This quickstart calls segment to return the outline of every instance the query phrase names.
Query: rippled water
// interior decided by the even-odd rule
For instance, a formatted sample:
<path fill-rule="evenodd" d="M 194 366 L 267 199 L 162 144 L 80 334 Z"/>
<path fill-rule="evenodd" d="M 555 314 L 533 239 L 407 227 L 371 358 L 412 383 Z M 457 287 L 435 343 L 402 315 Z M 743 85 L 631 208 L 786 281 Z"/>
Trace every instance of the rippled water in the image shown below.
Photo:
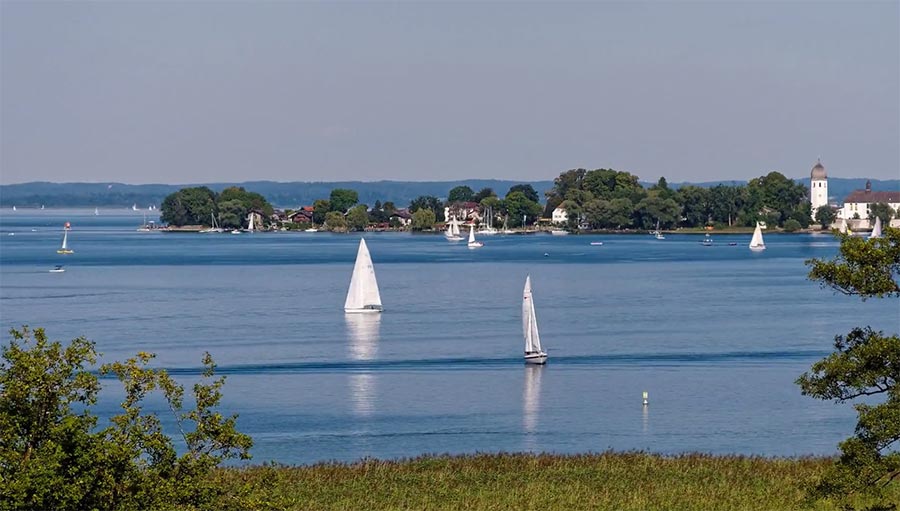
<path fill-rule="evenodd" d="M 835 452 L 836 442 L 852 433 L 854 416 L 851 408 L 802 397 L 793 381 L 815 361 L 829 352 L 833 336 L 865 323 L 890 332 L 900 330 L 896 301 L 876 300 L 865 303 L 824 290 L 806 279 L 805 258 L 834 256 L 838 244 L 828 235 L 768 235 L 765 253 L 750 253 L 748 236 L 717 235 L 712 247 L 703 247 L 695 235 L 670 235 L 662 242 L 648 235 L 484 237 L 485 247 L 476 251 L 432 235 L 366 234 L 386 311 L 378 317 L 345 316 L 342 308 L 359 236 L 321 233 L 193 234 L 135 232 L 143 215 L 130 212 L 0 212 L 0 328 L 27 324 L 44 327 L 59 340 L 84 335 L 96 341 L 106 360 L 120 359 L 146 349 L 187 384 L 195 380 L 203 351 L 210 351 L 227 377 L 225 407 L 240 414 L 239 428 L 253 436 L 255 460 L 301 463 L 321 460 L 411 456 L 424 453 L 526 450 L 564 452 L 628 449 L 781 455 Z M 551 358 L 546 367 L 525 367 L 522 362 L 521 293 L 526 274 L 531 274 L 542 338 Z M 56 254 L 66 220 L 72 222 L 70 257 Z M 108 381 L 101 413 L 115 412 L 116 382 Z M 66 274 L 50 274 L 48 268 L 65 262 Z M 650 407 L 641 407 L 641 391 L 650 392 Z"/>

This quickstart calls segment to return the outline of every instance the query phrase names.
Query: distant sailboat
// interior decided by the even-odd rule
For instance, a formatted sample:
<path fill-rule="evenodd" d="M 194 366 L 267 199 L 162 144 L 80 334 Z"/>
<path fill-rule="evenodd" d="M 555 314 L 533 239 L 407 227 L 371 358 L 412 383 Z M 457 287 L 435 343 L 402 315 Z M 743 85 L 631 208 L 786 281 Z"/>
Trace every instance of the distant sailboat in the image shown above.
<path fill-rule="evenodd" d="M 100 215 L 99 214 L 99 211 L 97 207 L 95 207 L 94 214 L 96 216 Z"/>
<path fill-rule="evenodd" d="M 70 223 L 66 222 L 64 229 L 64 235 L 62 243 L 61 248 L 57 250 L 57 253 L 65 255 L 72 254 L 75 252 L 68 248 L 67 239 L 67 234 L 70 227 Z"/>
<path fill-rule="evenodd" d="M 248 225 L 247 232 L 249 233 L 253 233 L 255 228 L 254 226 L 255 214 L 251 211 L 248 216 Z"/>
<path fill-rule="evenodd" d="M 750 250 L 755 251 L 762 251 L 766 249 L 764 241 L 760 224 L 757 222 L 751 241 L 749 245 Z"/>
<path fill-rule="evenodd" d="M 12 206 L 12 211 L 16 211 L 17 210 L 15 205 Z"/>
<path fill-rule="evenodd" d="M 132 209 L 134 211 L 138 211 L 138 208 L 136 204 L 137 203 L 133 204 Z"/>
<path fill-rule="evenodd" d="M 475 236 L 474 229 L 474 225 L 470 225 L 470 227 L 467 245 L 469 249 L 474 249 L 478 248 L 483 247 L 483 243 L 475 240 Z"/>
<path fill-rule="evenodd" d="M 530 276 L 529 274 L 526 279 L 523 296 L 522 315 L 524 342 L 525 340 L 525 352 L 524 357 L 526 363 L 539 364 L 543 364 L 547 361 L 548 355 L 542 348 L 540 340 L 533 299 Z"/>
<path fill-rule="evenodd" d="M 361 238 L 348 292 L 345 302 L 344 309 L 346 313 L 367 313 L 382 312 L 383 308 L 372 261 L 365 240 Z"/>
<path fill-rule="evenodd" d="M 458 224 L 458 222 L 454 216 L 447 224 L 447 231 L 445 232 L 445 236 L 448 241 L 460 241 L 464 239 L 460 235 Z"/>
<path fill-rule="evenodd" d="M 874 227 L 868 239 L 874 239 L 882 237 L 882 225 L 881 218 L 876 216 L 876 219 Z"/>
<path fill-rule="evenodd" d="M 656 239 L 659 240 L 664 240 L 665 236 L 661 233 L 660 228 L 660 224 L 659 220 L 657 220 L 656 229 L 653 233 L 654 234 Z"/>
<path fill-rule="evenodd" d="M 203 229 L 199 232 L 204 233 L 221 233 L 225 231 L 217 224 L 215 214 L 211 212 L 211 225 L 208 229 Z"/>
<path fill-rule="evenodd" d="M 485 235 L 494 235 L 498 232 L 493 226 L 493 216 L 492 207 L 487 208 L 486 217 L 487 222 L 486 222 L 485 226 L 478 231 L 478 234 Z"/>

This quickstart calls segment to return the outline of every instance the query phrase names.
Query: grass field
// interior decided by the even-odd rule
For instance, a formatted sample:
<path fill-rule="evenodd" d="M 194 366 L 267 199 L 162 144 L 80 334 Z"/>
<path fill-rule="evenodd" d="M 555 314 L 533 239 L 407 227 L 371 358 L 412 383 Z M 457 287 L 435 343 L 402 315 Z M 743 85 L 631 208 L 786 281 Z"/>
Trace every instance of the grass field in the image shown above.
<path fill-rule="evenodd" d="M 214 507 L 227 510 L 384 509 L 505 509 L 692 510 L 834 510 L 839 508 L 831 501 L 807 501 L 805 491 L 832 461 L 825 458 L 780 459 L 734 456 L 685 455 L 668 457 L 639 453 L 603 453 L 571 456 L 515 454 L 488 454 L 468 456 L 436 456 L 397 461 L 368 460 L 350 464 L 331 463 L 300 467 L 266 466 L 221 469 L 216 474 L 216 485 L 228 489 Z M 889 493 L 894 502 L 900 503 L 900 488 L 896 484 Z"/>

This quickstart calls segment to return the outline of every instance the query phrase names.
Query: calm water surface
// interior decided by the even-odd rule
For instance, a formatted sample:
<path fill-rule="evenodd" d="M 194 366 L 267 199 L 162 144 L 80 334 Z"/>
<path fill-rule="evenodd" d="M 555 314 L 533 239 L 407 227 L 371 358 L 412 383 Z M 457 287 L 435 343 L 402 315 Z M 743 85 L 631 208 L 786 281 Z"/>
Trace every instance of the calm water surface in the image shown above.
<path fill-rule="evenodd" d="M 485 247 L 474 251 L 432 235 L 366 234 L 386 311 L 378 317 L 345 316 L 341 311 L 360 235 L 288 233 L 226 234 L 138 233 L 142 213 L 106 211 L 24 211 L 0 213 L 0 327 L 43 326 L 53 338 L 68 339 L 83 335 L 95 341 L 105 360 L 123 359 L 142 349 L 158 353 L 157 364 L 171 369 L 184 384 L 195 381 L 203 351 L 210 351 L 227 379 L 224 408 L 240 414 L 239 428 L 254 437 L 254 460 L 290 463 L 484 451 L 537 451 L 570 452 L 639 449 L 668 453 L 688 451 L 774 455 L 830 454 L 855 425 L 852 408 L 802 397 L 793 381 L 815 361 L 829 352 L 833 336 L 865 323 L 890 332 L 900 330 L 897 302 L 875 300 L 864 303 L 823 290 L 806 278 L 805 258 L 834 256 L 838 244 L 828 235 L 768 235 L 764 254 L 747 250 L 750 235 L 717 235 L 713 247 L 702 247 L 698 236 L 672 235 L 660 242 L 648 235 L 555 237 L 547 235 L 484 237 Z M 522 362 L 521 293 L 526 275 L 531 273 L 542 339 L 552 358 L 546 367 L 525 367 Z M 109 380 L 99 410 L 104 414 L 116 413 L 117 383 Z M 72 222 L 70 257 L 56 254 L 65 221 Z M 51 274 L 46 270 L 65 262 L 66 274 Z M 641 407 L 641 391 L 650 392 L 650 407 Z"/>

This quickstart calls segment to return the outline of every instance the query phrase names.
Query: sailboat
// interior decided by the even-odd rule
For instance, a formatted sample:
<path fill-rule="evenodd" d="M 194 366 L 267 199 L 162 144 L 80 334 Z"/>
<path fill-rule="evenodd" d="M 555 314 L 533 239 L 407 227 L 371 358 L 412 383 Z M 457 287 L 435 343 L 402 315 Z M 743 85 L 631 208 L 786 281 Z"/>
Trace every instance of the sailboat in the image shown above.
<path fill-rule="evenodd" d="M 138 211 L 138 208 L 135 202 L 132 207 L 132 211 Z"/>
<path fill-rule="evenodd" d="M 346 313 L 367 313 L 382 312 L 383 308 L 372 261 L 365 240 L 361 238 L 348 292 L 345 303 L 344 309 Z"/>
<path fill-rule="evenodd" d="M 514 234 L 513 230 L 509 229 L 508 224 L 508 214 L 504 219 L 503 229 L 500 234 L 504 234 L 506 235 L 510 234 Z"/>
<path fill-rule="evenodd" d="M 760 224 L 757 222 L 751 241 L 749 245 L 750 250 L 755 251 L 762 251 L 766 249 L 765 243 L 764 242 Z"/>
<path fill-rule="evenodd" d="M 881 218 L 876 216 L 876 219 L 874 227 L 868 239 L 874 239 L 882 237 L 882 225 Z"/>
<path fill-rule="evenodd" d="M 474 225 L 470 225 L 470 227 L 467 245 L 469 249 L 474 249 L 478 248 L 483 247 L 483 243 L 475 240 Z"/>
<path fill-rule="evenodd" d="M 659 220 L 657 220 L 656 229 L 652 234 L 654 234 L 656 239 L 659 240 L 664 240 L 665 236 L 661 233 L 660 228 L 660 224 Z"/>
<path fill-rule="evenodd" d="M 94 212 L 94 216 L 98 216 L 99 214 L 99 210 L 96 206 Z M 43 207 L 42 208 L 43 210 Z"/>
<path fill-rule="evenodd" d="M 530 276 L 529 274 L 526 279 L 523 296 L 522 315 L 524 342 L 525 340 L 525 352 L 524 357 L 526 363 L 537 364 L 545 364 L 549 355 L 542 349 L 540 339 L 534 306 Z"/>
<path fill-rule="evenodd" d="M 215 218 L 215 214 L 211 212 L 211 225 L 208 229 L 203 229 L 199 232 L 204 233 L 221 233 L 225 231 L 217 224 L 217 222 Z"/>
<path fill-rule="evenodd" d="M 445 233 L 445 236 L 448 241 L 460 241 L 464 239 L 460 235 L 458 224 L 458 222 L 454 216 L 447 224 L 447 229 Z"/>
<path fill-rule="evenodd" d="M 75 252 L 68 248 L 67 241 L 67 234 L 70 227 L 70 223 L 66 222 L 64 229 L 64 237 L 62 243 L 61 248 L 57 250 L 57 253 L 65 255 L 72 254 Z"/>
<path fill-rule="evenodd" d="M 493 216 L 492 209 L 493 208 L 489 207 L 486 212 L 487 222 L 485 226 L 478 231 L 478 234 L 485 235 L 493 235 L 497 234 L 497 230 L 493 226 Z"/>
<path fill-rule="evenodd" d="M 254 226 L 255 214 L 251 211 L 248 216 L 248 226 L 246 230 L 246 232 L 251 233 L 255 232 L 254 231 Z"/>

